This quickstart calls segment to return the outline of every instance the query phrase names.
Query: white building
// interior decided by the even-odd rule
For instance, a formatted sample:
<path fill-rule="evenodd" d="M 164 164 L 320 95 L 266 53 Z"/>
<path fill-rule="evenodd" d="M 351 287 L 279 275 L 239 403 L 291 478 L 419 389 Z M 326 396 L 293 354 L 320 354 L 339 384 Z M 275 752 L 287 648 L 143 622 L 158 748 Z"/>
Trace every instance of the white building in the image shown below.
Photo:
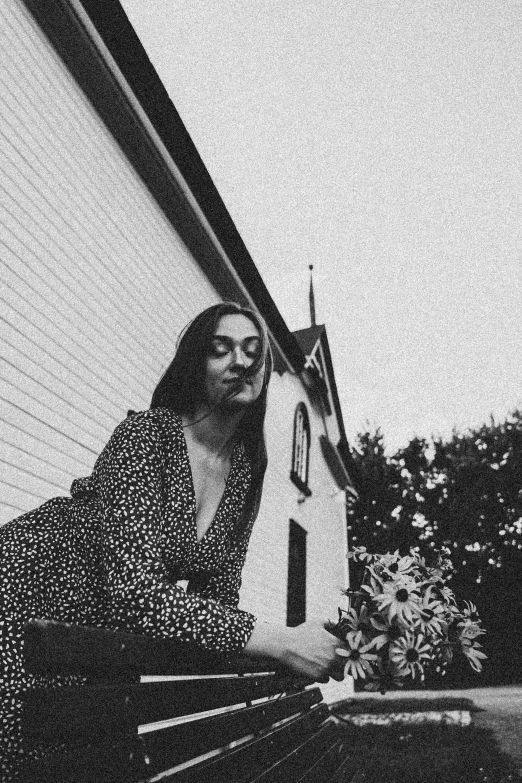
<path fill-rule="evenodd" d="M 276 370 L 270 393 L 267 435 L 270 462 L 262 508 L 255 528 L 244 574 L 241 605 L 263 616 L 285 622 L 334 617 L 347 576 L 347 547 L 344 493 L 352 490 L 348 472 L 349 456 L 325 329 L 316 325 L 292 335 L 286 327 L 176 111 L 117 1 L 111 0 L 4 0 L 0 7 L 2 74 L 0 93 L 0 266 L 2 282 L 2 322 L 0 523 L 10 519 L 56 495 L 66 494 L 74 477 L 88 474 L 115 425 L 132 409 L 147 408 L 155 384 L 174 353 L 176 336 L 185 324 L 203 308 L 222 299 L 233 299 L 253 306 L 266 318 L 276 358 Z"/>

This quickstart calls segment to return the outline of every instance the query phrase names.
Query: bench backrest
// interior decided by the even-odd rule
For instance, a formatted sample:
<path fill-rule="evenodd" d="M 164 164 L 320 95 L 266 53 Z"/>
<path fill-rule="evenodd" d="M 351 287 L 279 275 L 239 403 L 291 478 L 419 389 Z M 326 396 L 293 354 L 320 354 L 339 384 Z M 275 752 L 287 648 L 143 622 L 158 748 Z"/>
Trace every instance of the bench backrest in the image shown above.
<path fill-rule="evenodd" d="M 85 675 L 85 684 L 35 689 L 26 695 L 23 725 L 25 748 L 39 749 L 41 758 L 26 765 L 23 779 L 28 783 L 107 783 L 157 780 L 190 783 L 302 781 L 306 782 L 330 780 L 346 754 L 346 743 L 332 721 L 319 689 L 289 673 L 255 663 L 244 657 L 223 658 L 166 640 L 155 640 L 105 629 L 92 629 L 45 621 L 35 621 L 26 626 L 26 667 L 34 673 Z"/>

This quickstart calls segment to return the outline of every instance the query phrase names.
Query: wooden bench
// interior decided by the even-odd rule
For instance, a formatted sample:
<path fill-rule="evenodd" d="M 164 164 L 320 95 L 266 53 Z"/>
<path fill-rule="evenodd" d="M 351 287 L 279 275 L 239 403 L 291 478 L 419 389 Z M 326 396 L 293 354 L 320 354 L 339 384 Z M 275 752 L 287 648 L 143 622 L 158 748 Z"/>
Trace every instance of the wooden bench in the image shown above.
<path fill-rule="evenodd" d="M 232 659 L 201 652 L 168 640 L 155 640 L 114 631 L 80 627 L 40 620 L 27 625 L 25 644 L 26 666 L 34 673 L 87 675 L 87 684 L 37 689 L 27 694 L 24 705 L 23 728 L 25 747 L 47 749 L 42 758 L 25 763 L 22 778 L 25 783 L 131 783 L 141 781 L 174 781 L 178 783 L 236 783 L 251 782 L 346 783 L 353 767 L 344 730 L 332 717 L 319 689 L 286 671 L 275 671 L 272 665 L 261 665 L 243 656 Z"/>

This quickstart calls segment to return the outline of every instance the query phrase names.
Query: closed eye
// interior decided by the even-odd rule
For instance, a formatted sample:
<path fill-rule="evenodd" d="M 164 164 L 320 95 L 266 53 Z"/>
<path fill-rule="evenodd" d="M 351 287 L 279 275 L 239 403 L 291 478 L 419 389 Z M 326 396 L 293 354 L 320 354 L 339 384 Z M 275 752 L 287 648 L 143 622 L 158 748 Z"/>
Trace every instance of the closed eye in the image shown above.
<path fill-rule="evenodd" d="M 216 335 L 212 341 L 209 352 L 211 356 L 218 357 L 224 356 L 235 348 L 235 343 L 230 337 Z M 240 345 L 243 352 L 249 359 L 255 360 L 259 356 L 261 349 L 261 340 L 257 337 L 248 337 Z"/>
<path fill-rule="evenodd" d="M 256 338 L 251 338 L 245 341 L 244 351 L 246 355 L 250 358 L 255 359 L 260 355 L 261 349 L 261 342 L 259 338 L 255 337 Z"/>
<path fill-rule="evenodd" d="M 209 355 L 216 357 L 224 356 L 230 351 L 230 347 L 229 347 L 220 341 L 213 341 L 210 348 Z"/>

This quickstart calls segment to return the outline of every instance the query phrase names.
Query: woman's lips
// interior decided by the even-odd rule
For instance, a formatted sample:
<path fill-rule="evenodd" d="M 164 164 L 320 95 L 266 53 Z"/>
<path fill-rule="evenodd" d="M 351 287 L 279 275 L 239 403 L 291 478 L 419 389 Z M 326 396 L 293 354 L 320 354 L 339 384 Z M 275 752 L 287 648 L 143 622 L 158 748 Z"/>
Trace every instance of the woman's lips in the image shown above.
<path fill-rule="evenodd" d="M 224 379 L 224 383 L 228 385 L 242 385 L 246 384 L 251 385 L 252 382 L 251 379 L 237 377 L 239 378 L 228 379 Z"/>

